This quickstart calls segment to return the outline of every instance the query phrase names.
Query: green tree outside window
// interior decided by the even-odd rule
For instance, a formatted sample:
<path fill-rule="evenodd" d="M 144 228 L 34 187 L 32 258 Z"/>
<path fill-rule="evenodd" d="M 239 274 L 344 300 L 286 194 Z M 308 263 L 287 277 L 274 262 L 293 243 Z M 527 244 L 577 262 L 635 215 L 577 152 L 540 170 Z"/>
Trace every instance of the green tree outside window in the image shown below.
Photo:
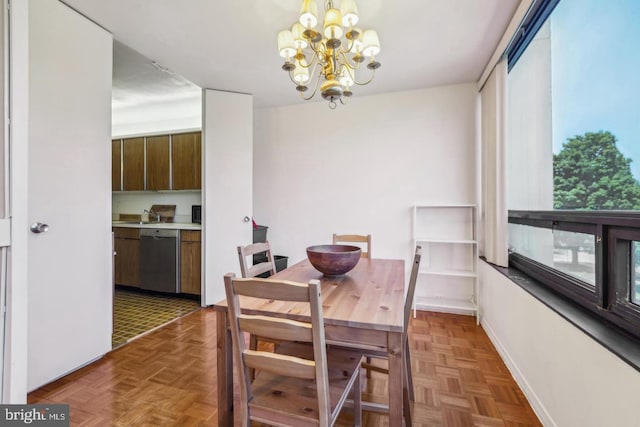
<path fill-rule="evenodd" d="M 640 210 L 640 183 L 633 177 L 630 167 L 632 160 L 624 156 L 616 146 L 616 137 L 607 130 L 597 132 L 589 132 L 568 139 L 559 153 L 553 155 L 554 179 L 554 209 L 602 210 Z"/>

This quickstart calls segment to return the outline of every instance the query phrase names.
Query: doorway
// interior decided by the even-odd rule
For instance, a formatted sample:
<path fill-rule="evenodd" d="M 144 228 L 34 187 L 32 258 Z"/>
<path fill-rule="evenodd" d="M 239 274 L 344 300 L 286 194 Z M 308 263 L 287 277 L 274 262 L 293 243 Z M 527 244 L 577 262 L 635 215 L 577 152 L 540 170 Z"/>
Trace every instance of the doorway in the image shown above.
<path fill-rule="evenodd" d="M 203 205 L 199 174 L 192 176 L 187 174 L 202 164 L 201 143 L 202 112 L 201 89 L 183 77 L 114 39 L 113 48 L 112 134 L 112 225 L 115 238 L 113 326 L 112 346 L 117 347 L 201 307 L 201 229 L 192 216 L 192 207 Z M 157 230 L 161 232 L 175 232 L 178 242 L 177 273 L 171 269 L 171 283 L 165 287 L 149 286 L 148 280 L 157 280 L 157 286 L 170 274 L 149 269 L 145 259 L 156 258 L 143 243 L 156 236 L 146 237 L 146 233 Z M 167 291 L 154 292 L 148 289 Z"/>

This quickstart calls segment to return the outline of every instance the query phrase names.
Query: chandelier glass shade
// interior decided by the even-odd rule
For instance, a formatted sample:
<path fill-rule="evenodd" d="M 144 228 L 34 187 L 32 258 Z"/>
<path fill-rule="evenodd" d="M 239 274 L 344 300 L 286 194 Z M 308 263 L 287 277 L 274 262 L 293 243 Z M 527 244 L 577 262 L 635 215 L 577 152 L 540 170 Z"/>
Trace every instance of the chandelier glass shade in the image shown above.
<path fill-rule="evenodd" d="M 299 19 L 290 29 L 280 31 L 278 35 L 278 48 L 280 55 L 285 61 L 282 67 L 289 75 L 297 90 L 305 101 L 313 98 L 319 88 L 322 97 L 329 101 L 330 108 L 335 108 L 338 100 L 342 103 L 352 95 L 352 87 L 356 85 L 366 85 L 372 81 L 376 70 L 381 65 L 374 57 L 381 51 L 377 32 L 370 29 L 363 31 L 357 26 L 359 20 L 358 11 L 355 0 L 340 0 L 339 9 L 333 0 L 324 1 L 324 18 L 321 23 L 316 0 L 302 0 Z M 366 67 L 369 71 L 367 80 L 357 80 L 356 71 Z M 313 86 L 311 95 L 305 94 Z"/>

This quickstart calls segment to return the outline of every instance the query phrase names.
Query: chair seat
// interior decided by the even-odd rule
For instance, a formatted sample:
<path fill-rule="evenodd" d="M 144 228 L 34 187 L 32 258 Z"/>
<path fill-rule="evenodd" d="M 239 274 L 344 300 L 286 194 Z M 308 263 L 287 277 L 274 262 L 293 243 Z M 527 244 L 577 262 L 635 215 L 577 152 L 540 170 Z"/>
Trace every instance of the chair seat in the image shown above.
<path fill-rule="evenodd" d="M 258 372 L 252 385 L 253 391 L 253 397 L 249 402 L 249 407 L 253 416 L 259 419 L 262 413 L 271 415 L 267 419 L 272 419 L 275 412 L 288 420 L 296 419 L 296 425 L 302 426 L 311 425 L 317 425 L 318 413 L 318 400 L 315 380 L 306 380 L 275 375 L 265 371 Z M 338 404 L 347 398 L 347 393 L 359 373 L 359 367 L 363 357 L 362 353 L 338 349 L 327 349 L 328 377 L 329 381 L 330 409 L 333 414 Z M 300 357 L 308 359 L 313 357 L 313 349 L 310 345 L 287 342 L 277 346 L 276 353 Z"/>

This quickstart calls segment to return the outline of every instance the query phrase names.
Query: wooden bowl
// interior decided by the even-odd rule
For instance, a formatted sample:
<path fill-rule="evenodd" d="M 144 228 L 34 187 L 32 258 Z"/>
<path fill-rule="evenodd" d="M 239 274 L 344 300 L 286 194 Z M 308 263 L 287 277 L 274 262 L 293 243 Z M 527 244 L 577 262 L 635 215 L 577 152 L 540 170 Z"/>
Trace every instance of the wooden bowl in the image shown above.
<path fill-rule="evenodd" d="M 326 276 L 335 276 L 344 274 L 353 269 L 360 259 L 361 254 L 361 250 L 358 246 L 342 245 L 318 245 L 311 246 L 306 249 L 308 259 L 312 265 Z"/>

